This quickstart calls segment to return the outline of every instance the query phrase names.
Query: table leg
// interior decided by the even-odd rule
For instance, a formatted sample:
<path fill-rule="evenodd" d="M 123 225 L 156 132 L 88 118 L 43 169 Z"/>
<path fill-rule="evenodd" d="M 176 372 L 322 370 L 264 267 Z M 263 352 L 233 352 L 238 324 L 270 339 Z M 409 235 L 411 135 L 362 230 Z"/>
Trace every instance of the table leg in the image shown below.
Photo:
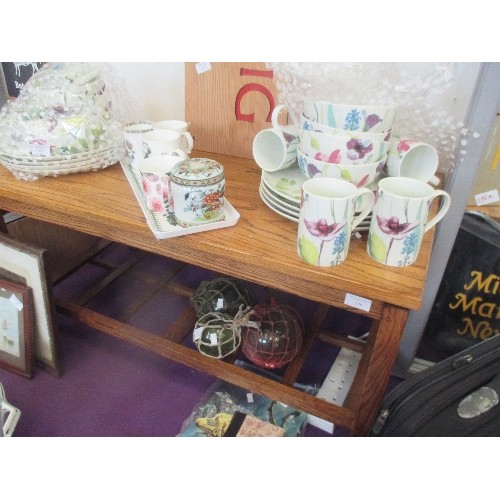
<path fill-rule="evenodd" d="M 380 404 L 384 396 L 394 363 L 398 353 L 399 345 L 408 314 L 408 310 L 385 303 L 383 308 L 381 318 L 373 322 L 352 388 L 343 406 L 353 410 L 355 416 L 351 431 L 353 436 L 364 436 L 368 435 Z"/>

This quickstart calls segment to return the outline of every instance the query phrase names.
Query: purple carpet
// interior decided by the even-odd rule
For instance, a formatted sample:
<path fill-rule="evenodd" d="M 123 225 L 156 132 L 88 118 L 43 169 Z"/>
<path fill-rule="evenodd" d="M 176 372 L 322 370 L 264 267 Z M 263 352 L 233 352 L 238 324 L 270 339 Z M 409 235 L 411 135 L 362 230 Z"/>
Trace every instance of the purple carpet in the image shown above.
<path fill-rule="evenodd" d="M 122 436 L 165 437 L 178 436 L 183 425 L 217 380 L 212 377 L 110 336 L 106 335 L 61 314 L 57 314 L 58 335 L 58 353 L 63 372 L 60 379 L 37 367 L 33 380 L 29 380 L 0 368 L 0 381 L 4 387 L 8 401 L 22 412 L 14 433 L 18 437 Z M 150 286 L 144 276 L 154 278 L 170 271 L 178 264 L 174 261 L 153 255 L 148 255 L 133 268 L 134 272 L 123 275 L 88 303 L 88 307 L 120 320 L 127 313 L 126 322 L 156 334 L 161 334 L 189 303 L 188 298 L 174 294 L 163 288 L 140 307 L 136 306 L 138 300 L 147 294 Z M 54 287 L 54 296 L 66 300 L 74 299 L 109 273 L 101 266 L 88 262 L 68 278 Z M 314 347 L 296 382 L 319 388 L 332 364 L 338 349 L 318 343 Z M 367 332 L 367 319 L 341 311 L 332 311 L 330 321 L 335 324 L 335 331 L 344 331 L 347 335 L 359 336 Z M 186 266 L 174 276 L 173 280 L 195 289 L 202 280 L 213 279 L 217 274 L 192 266 Z M 311 303 L 288 294 L 272 292 L 278 301 L 294 307 L 306 323 L 313 308 Z M 113 243 L 101 253 L 101 260 L 117 266 L 131 255 L 132 249 Z M 311 425 L 307 425 L 303 434 L 307 437 L 326 437 L 331 435 Z M 269 299 L 269 290 L 249 284 L 261 302 Z M 334 436 L 347 436 L 346 430 L 336 426 Z"/>

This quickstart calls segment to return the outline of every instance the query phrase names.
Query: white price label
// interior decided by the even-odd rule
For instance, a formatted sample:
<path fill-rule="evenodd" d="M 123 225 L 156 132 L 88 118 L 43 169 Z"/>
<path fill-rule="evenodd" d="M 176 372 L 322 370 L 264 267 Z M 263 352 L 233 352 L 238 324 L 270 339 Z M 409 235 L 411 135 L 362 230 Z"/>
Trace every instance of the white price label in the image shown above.
<path fill-rule="evenodd" d="M 371 308 L 372 302 L 371 300 L 352 294 L 346 292 L 344 303 L 352 307 L 369 312 Z"/>
<path fill-rule="evenodd" d="M 33 156 L 40 156 L 47 157 L 51 156 L 50 148 L 50 144 L 47 143 L 43 141 L 32 141 L 34 142 L 30 142 L 30 151 Z"/>
<path fill-rule="evenodd" d="M 193 332 L 193 341 L 195 341 L 195 342 L 201 338 L 201 334 L 202 334 L 204 328 L 202 327 L 197 327 L 199 328 L 195 328 Z"/>
<path fill-rule="evenodd" d="M 218 338 L 217 333 L 211 333 L 210 336 L 209 335 L 211 345 L 216 345 L 218 342 Z"/>
<path fill-rule="evenodd" d="M 218 310 L 220 310 L 224 308 L 224 300 L 223 298 L 219 298 L 217 301 L 216 308 Z"/>
<path fill-rule="evenodd" d="M 500 201 L 499 193 L 497 189 L 496 189 L 491 190 L 486 192 L 475 194 L 476 205 L 479 206 L 485 205 L 496 202 Z"/>
<path fill-rule="evenodd" d="M 247 393 L 247 401 L 248 403 L 252 403 L 254 402 L 254 398 L 252 393 Z"/>
<path fill-rule="evenodd" d="M 195 65 L 195 66 L 197 73 L 200 74 L 211 70 L 211 64 L 208 62 L 200 62 Z"/>

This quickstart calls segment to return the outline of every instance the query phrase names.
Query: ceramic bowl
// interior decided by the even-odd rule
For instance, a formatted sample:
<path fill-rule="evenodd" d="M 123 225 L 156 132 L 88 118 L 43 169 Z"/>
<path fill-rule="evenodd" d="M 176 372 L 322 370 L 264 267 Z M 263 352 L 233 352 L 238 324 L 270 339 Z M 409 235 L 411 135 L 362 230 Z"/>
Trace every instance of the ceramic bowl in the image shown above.
<path fill-rule="evenodd" d="M 346 130 L 331 127 L 309 120 L 302 112 L 300 119 L 299 135 L 301 136 L 304 130 L 319 132 L 331 135 L 343 135 L 358 139 L 361 138 L 379 141 L 389 141 L 391 137 L 391 131 L 378 133 L 363 132 Z"/>
<path fill-rule="evenodd" d="M 378 162 L 386 155 L 389 147 L 389 142 L 372 140 L 363 138 L 356 139 L 349 136 L 339 135 L 331 135 L 313 131 L 309 131 L 303 130 L 300 142 L 300 148 L 304 153 L 313 158 L 331 163 L 355 165 Z"/>
<path fill-rule="evenodd" d="M 303 114 L 311 121 L 334 128 L 353 131 L 375 133 L 386 132 L 392 129 L 395 113 L 395 107 L 388 105 L 355 105 L 334 103 L 325 101 L 316 100 L 314 101 L 305 101 L 304 104 Z"/>
<path fill-rule="evenodd" d="M 307 178 L 320 177 L 327 177 L 343 179 L 352 183 L 359 187 L 363 187 L 372 183 L 382 171 L 385 164 L 386 155 L 379 161 L 371 163 L 367 163 L 362 165 L 351 165 L 331 163 L 313 158 L 304 153 L 299 147 L 297 153 L 299 169 Z"/>

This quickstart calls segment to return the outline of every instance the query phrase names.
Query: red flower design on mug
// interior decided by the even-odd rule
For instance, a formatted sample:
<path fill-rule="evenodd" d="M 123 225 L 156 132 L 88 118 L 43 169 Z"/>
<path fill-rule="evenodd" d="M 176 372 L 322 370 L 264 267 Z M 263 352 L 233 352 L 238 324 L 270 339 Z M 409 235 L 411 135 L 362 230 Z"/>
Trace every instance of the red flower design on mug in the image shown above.
<path fill-rule="evenodd" d="M 400 223 L 398 217 L 393 216 L 389 218 L 384 218 L 377 215 L 377 222 L 380 229 L 386 234 L 391 235 L 393 239 L 402 239 L 413 229 L 419 225 L 418 221 L 411 223 L 408 222 L 404 223 Z"/>
<path fill-rule="evenodd" d="M 397 150 L 399 154 L 401 154 L 405 153 L 410 149 L 411 145 L 411 144 L 415 142 L 414 140 L 402 140 L 398 143 L 397 148 Z"/>
<path fill-rule="evenodd" d="M 345 223 L 335 223 L 328 225 L 326 219 L 321 219 L 314 221 L 304 220 L 304 223 L 309 232 L 314 236 L 322 238 L 325 241 L 329 241 L 333 239 L 335 235 L 344 227 Z"/>

